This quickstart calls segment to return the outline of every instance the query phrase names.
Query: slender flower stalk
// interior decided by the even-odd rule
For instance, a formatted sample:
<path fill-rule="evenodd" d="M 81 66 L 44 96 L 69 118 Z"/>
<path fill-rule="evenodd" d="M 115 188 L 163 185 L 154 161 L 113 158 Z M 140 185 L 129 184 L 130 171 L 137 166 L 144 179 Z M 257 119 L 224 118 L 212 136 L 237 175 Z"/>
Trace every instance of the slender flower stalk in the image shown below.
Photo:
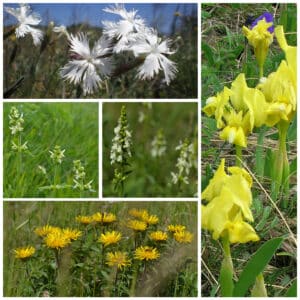
<path fill-rule="evenodd" d="M 74 176 L 73 180 L 74 184 L 73 185 L 73 189 L 78 189 L 80 192 L 80 197 L 84 196 L 83 195 L 83 192 L 86 191 L 95 192 L 95 190 L 93 190 L 92 185 L 93 180 L 86 182 L 85 180 L 86 176 L 85 169 L 80 160 L 74 160 L 73 163 L 73 168 Z"/>
<path fill-rule="evenodd" d="M 122 196 L 124 195 L 124 183 L 128 176 L 132 171 L 127 168 L 131 166 L 129 161 L 132 155 L 131 152 L 132 141 L 127 118 L 126 111 L 126 107 L 124 104 L 121 109 L 121 114 L 118 120 L 118 124 L 114 131 L 115 135 L 112 141 L 112 146 L 111 150 L 110 155 L 111 164 L 115 166 L 113 183 L 115 191 L 119 189 L 119 195 Z"/>

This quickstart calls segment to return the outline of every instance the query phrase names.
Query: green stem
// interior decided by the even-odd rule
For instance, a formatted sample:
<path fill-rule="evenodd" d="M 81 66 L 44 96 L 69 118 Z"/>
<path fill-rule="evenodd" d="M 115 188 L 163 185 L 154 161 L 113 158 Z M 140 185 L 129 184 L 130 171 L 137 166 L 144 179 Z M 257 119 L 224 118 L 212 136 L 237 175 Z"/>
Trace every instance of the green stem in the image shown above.
<path fill-rule="evenodd" d="M 242 147 L 238 145 L 234 146 L 236 147 L 236 166 L 241 167 L 242 163 Z"/>
<path fill-rule="evenodd" d="M 264 278 L 262 273 L 260 273 L 256 278 L 256 280 L 253 289 L 251 291 L 251 297 L 268 297 L 264 281 Z"/>
<path fill-rule="evenodd" d="M 264 69 L 262 64 L 259 68 L 259 78 L 262 78 L 263 77 Z"/>
<path fill-rule="evenodd" d="M 222 238 L 222 244 L 223 248 L 224 258 L 222 262 L 220 274 L 220 278 L 221 296 L 226 297 L 231 297 L 233 293 L 234 286 L 233 281 L 233 265 L 231 255 L 229 238 L 228 235 Z"/>
<path fill-rule="evenodd" d="M 138 273 L 138 266 L 139 268 L 138 262 L 135 262 L 133 266 L 133 274 L 131 284 L 129 295 L 130 297 L 134 297 L 135 295 L 136 284 Z"/>

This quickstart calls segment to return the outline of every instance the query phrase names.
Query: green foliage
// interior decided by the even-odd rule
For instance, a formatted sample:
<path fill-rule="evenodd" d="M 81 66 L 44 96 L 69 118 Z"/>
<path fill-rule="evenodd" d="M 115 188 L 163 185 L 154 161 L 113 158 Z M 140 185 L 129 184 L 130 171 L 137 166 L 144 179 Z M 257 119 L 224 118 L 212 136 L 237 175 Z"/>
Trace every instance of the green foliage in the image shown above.
<path fill-rule="evenodd" d="M 149 296 L 180 297 L 197 297 L 197 202 L 191 202 L 104 202 L 96 201 L 68 202 L 64 201 L 60 202 L 11 202 L 4 202 L 4 250 L 3 265 L 4 293 L 5 297 L 44 296 L 100 297 L 105 296 L 124 297 L 129 296 L 132 282 L 134 277 L 134 266 L 137 265 L 137 278 L 136 293 L 141 293 L 147 289 Z M 46 247 L 43 242 L 42 238 L 33 233 L 36 228 L 47 224 L 64 228 L 80 229 L 84 233 L 78 240 L 74 241 L 67 247 L 59 250 L 59 268 L 55 256 L 55 251 Z M 156 230 L 165 230 L 169 224 L 182 224 L 195 235 L 191 244 L 180 244 L 175 241 L 170 233 L 165 244 L 160 246 L 149 241 L 149 232 Z M 126 227 L 129 218 L 128 211 L 133 208 L 146 209 L 151 214 L 155 214 L 159 219 L 159 224 L 149 226 L 146 232 L 135 235 L 132 230 Z M 109 225 L 80 225 L 74 219 L 79 215 L 91 215 L 99 211 L 115 213 L 117 221 Z M 112 251 L 126 251 L 133 264 L 120 270 L 116 274 L 116 270 L 105 263 L 106 253 Z M 134 260 L 133 253 L 136 245 L 149 245 L 156 246 L 160 254 L 159 259 L 155 262 L 147 261 L 146 263 Z M 102 232 L 116 230 L 122 232 L 122 240 L 116 245 L 111 245 L 104 247 L 97 241 Z M 13 249 L 31 244 L 37 249 L 33 257 L 24 262 L 15 258 Z M 138 244 L 133 243 L 135 239 Z"/>
<path fill-rule="evenodd" d="M 202 35 L 201 45 L 202 65 L 201 73 L 202 77 L 201 83 L 202 85 L 201 106 L 204 107 L 208 98 L 214 96 L 226 86 L 230 87 L 231 83 L 239 73 L 245 73 L 248 86 L 255 87 L 258 83 L 258 69 L 252 48 L 247 42 L 242 33 L 242 27 L 250 16 L 255 18 L 267 11 L 271 12 L 275 18 L 275 25 L 282 24 L 284 28 L 289 45 L 297 45 L 297 8 L 295 4 L 264 4 L 208 3 L 202 5 L 201 15 Z M 275 167 L 276 157 L 275 153 L 279 137 L 276 128 L 262 127 L 254 131 L 248 138 L 248 146 L 243 151 L 243 166 L 250 170 L 253 177 L 262 185 L 263 189 L 254 181 L 252 189 L 253 197 L 252 209 L 254 218 L 253 226 L 262 241 L 255 243 L 232 245 L 232 253 L 234 269 L 238 278 L 248 260 L 262 244 L 275 236 L 283 236 L 288 233 L 286 225 L 279 214 L 266 196 L 270 194 L 274 184 L 274 178 L 277 171 Z M 201 190 L 205 189 L 219 164 L 220 158 L 225 157 L 227 166 L 235 165 L 235 150 L 233 146 L 220 140 L 215 120 L 202 114 L 201 151 L 202 165 Z M 287 139 L 287 154 L 289 162 L 289 170 L 284 176 L 290 180 L 290 186 L 288 191 L 281 191 L 275 201 L 279 208 L 283 217 L 293 232 L 296 232 L 297 198 L 296 192 L 297 172 L 297 147 L 296 143 L 297 129 L 297 115 L 292 120 L 288 130 Z M 285 254 L 273 257 L 267 264 L 267 269 L 271 269 L 271 274 L 264 272 L 267 291 L 269 296 L 283 296 L 295 280 L 296 272 L 295 245 L 285 240 L 282 245 L 292 245 Z M 221 294 L 215 279 L 219 278 L 221 263 L 223 255 L 218 249 L 219 245 L 215 242 L 207 232 L 202 232 L 202 251 L 206 267 L 201 266 L 204 273 L 202 283 L 202 296 L 214 297 Z M 275 38 L 270 49 L 264 67 L 264 77 L 276 70 L 284 56 Z M 287 207 L 282 206 L 281 201 L 287 203 Z M 217 262 L 216 257 L 220 258 Z"/>
<path fill-rule="evenodd" d="M 194 197 L 197 191 L 197 170 L 196 166 L 192 167 L 188 176 L 189 184 L 181 183 L 173 184 L 171 172 L 176 172 L 176 166 L 180 151 L 175 149 L 180 143 L 188 139 L 190 144 L 193 144 L 195 156 L 193 159 L 196 165 L 197 160 L 197 104 L 193 103 L 152 103 L 150 106 L 145 103 L 126 103 L 127 118 L 132 137 L 132 156 L 129 160 L 131 173 L 126 178 L 124 190 L 126 196 L 140 197 L 144 196 L 151 197 L 163 196 L 178 197 Z M 114 129 L 117 125 L 122 103 L 103 103 L 103 192 L 105 196 L 116 196 L 117 194 L 113 188 L 114 168 L 111 164 L 110 155 L 112 144 L 112 140 L 115 136 Z M 153 148 L 152 142 L 158 131 L 163 130 L 166 141 L 166 152 L 161 156 L 154 157 L 150 154 Z"/>
<path fill-rule="evenodd" d="M 87 179 L 93 180 L 92 185 L 94 190 L 98 191 L 98 167 L 98 143 L 98 104 L 94 103 L 5 103 L 3 112 L 4 128 L 4 134 L 3 149 L 4 157 L 3 161 L 4 169 L 4 182 L 3 189 L 5 198 L 19 197 L 96 197 L 98 192 L 89 192 L 87 191 L 81 192 L 77 189 L 73 189 L 74 181 L 73 160 L 81 160 L 85 170 Z M 17 173 L 18 167 L 18 161 L 16 152 L 12 151 L 11 145 L 12 137 L 9 127 L 9 114 L 12 106 L 16 106 L 23 115 L 24 123 L 24 129 L 21 133 L 23 141 L 27 141 L 28 151 L 22 154 L 21 161 L 21 172 L 19 178 Z M 71 187 L 54 190 L 41 188 L 53 184 L 55 169 L 49 153 L 57 145 L 61 146 L 61 149 L 65 149 L 64 157 L 56 172 L 57 184 L 64 184 Z"/>

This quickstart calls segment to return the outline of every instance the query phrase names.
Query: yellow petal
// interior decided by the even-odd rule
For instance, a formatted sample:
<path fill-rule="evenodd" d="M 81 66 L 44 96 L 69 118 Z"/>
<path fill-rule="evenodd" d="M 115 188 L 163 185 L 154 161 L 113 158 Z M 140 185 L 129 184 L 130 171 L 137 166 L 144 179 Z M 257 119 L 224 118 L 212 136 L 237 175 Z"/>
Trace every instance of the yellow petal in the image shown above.
<path fill-rule="evenodd" d="M 259 238 L 255 231 L 251 225 L 243 221 L 238 221 L 234 222 L 228 222 L 226 225 L 226 229 L 228 230 L 229 238 L 230 243 L 246 243 L 251 241 L 256 242 L 254 241 L 259 241 Z"/>
<path fill-rule="evenodd" d="M 220 134 L 220 138 L 229 142 L 230 143 L 243 147 L 247 147 L 247 140 L 245 134 L 245 133 L 241 127 L 226 126 L 222 131 Z"/>
<path fill-rule="evenodd" d="M 225 159 L 222 159 L 220 164 L 212 179 L 210 180 L 208 185 L 202 193 L 201 196 L 203 200 L 211 201 L 213 198 L 220 194 L 222 186 L 229 176 L 226 174 L 224 169 L 225 165 Z"/>
<path fill-rule="evenodd" d="M 253 181 L 251 175 L 243 168 L 235 166 L 232 167 L 228 167 L 228 171 L 232 174 L 235 175 L 242 175 L 247 182 L 248 182 L 249 186 L 250 189 L 253 183 Z"/>

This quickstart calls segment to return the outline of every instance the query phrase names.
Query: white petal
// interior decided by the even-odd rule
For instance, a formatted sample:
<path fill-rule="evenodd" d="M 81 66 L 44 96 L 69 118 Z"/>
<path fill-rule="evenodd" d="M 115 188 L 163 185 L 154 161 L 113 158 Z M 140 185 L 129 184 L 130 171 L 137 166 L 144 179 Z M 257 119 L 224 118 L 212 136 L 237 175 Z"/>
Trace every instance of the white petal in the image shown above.
<path fill-rule="evenodd" d="M 80 55 L 84 58 L 86 59 L 90 57 L 90 54 L 89 41 L 86 34 L 80 33 L 76 36 L 75 36 L 71 34 L 70 39 L 71 46 L 70 44 L 71 51 Z"/>

